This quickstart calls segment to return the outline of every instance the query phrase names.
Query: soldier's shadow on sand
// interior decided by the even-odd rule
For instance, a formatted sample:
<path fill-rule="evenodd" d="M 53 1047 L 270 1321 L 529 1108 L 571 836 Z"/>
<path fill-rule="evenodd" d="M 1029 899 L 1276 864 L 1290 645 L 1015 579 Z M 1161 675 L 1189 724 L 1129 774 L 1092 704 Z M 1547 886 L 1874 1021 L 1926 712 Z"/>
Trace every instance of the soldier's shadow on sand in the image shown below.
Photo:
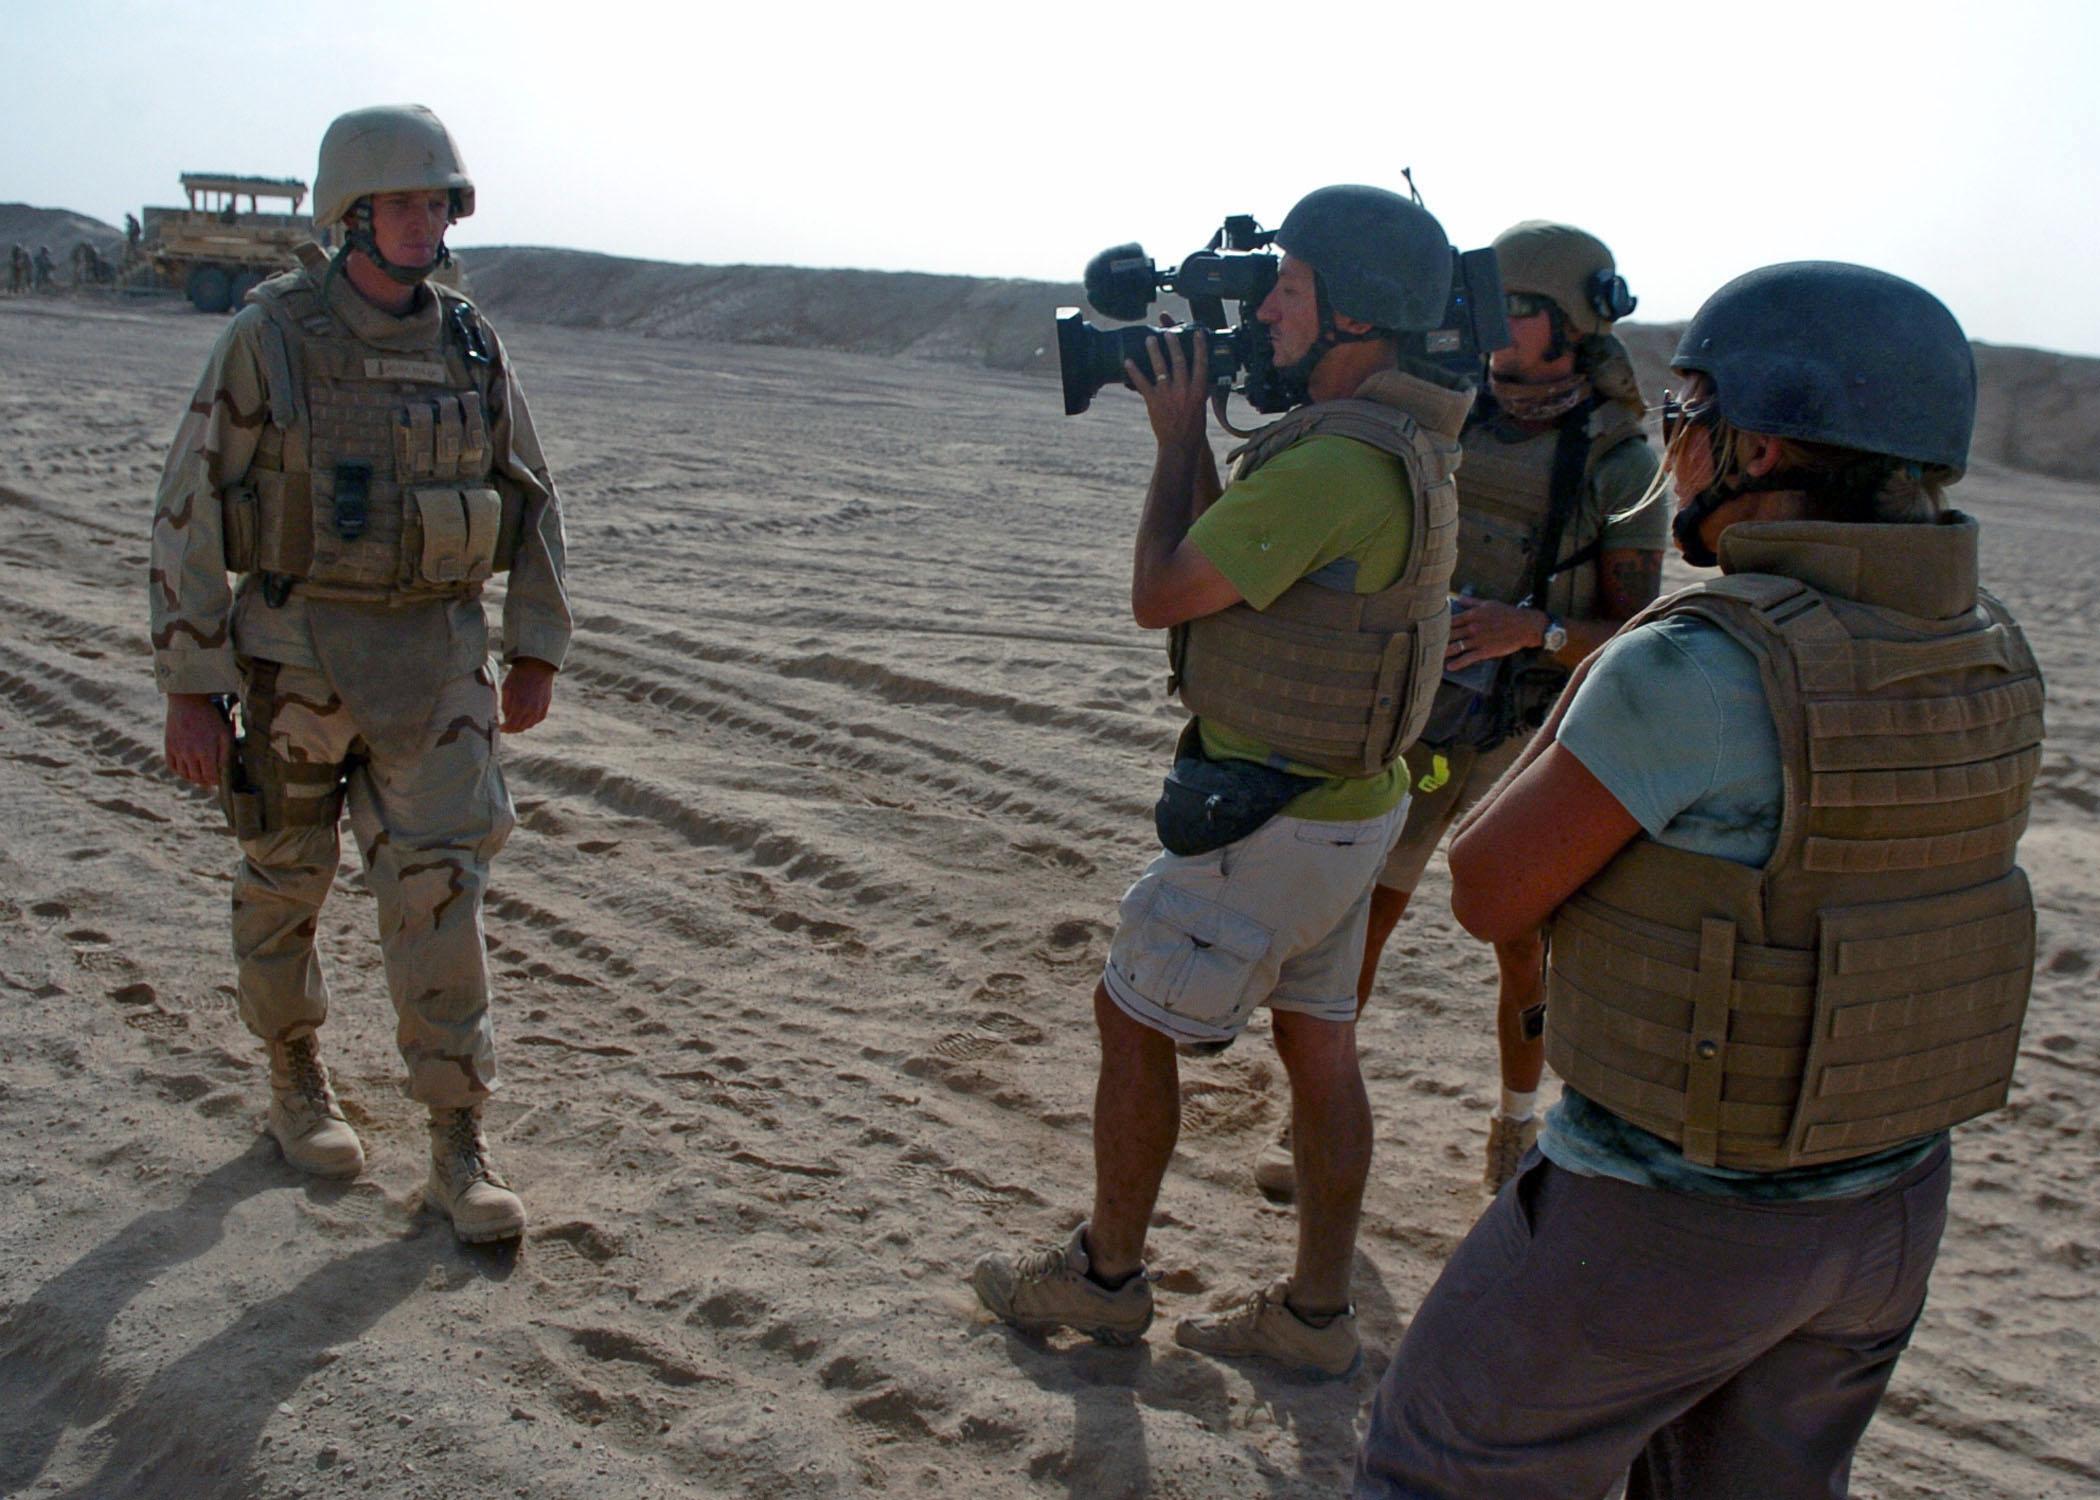
<path fill-rule="evenodd" d="M 228 1328 L 165 1365 L 140 1389 L 104 1360 L 112 1322 L 152 1279 L 208 1252 L 223 1237 L 226 1217 L 243 1199 L 286 1186 L 286 1170 L 272 1145 L 260 1143 L 201 1179 L 179 1205 L 146 1214 L 46 1283 L 0 1325 L 0 1406 L 6 1434 L 0 1445 L 0 1494 L 25 1488 L 39 1476 L 64 1432 L 107 1422 L 99 1471 L 68 1493 L 78 1496 L 182 1497 L 245 1492 L 244 1475 L 260 1431 L 277 1406 L 314 1372 L 321 1351 L 353 1340 L 422 1285 L 440 1260 L 461 1261 L 450 1234 L 432 1220 L 419 1219 L 411 1232 L 326 1263 L 291 1290 L 252 1307 Z M 461 1264 L 461 1276 L 508 1274 L 510 1256 L 476 1256 Z M 316 1194 L 340 1196 L 343 1189 L 327 1186 Z"/>
<path fill-rule="evenodd" d="M 283 1166 L 273 1146 L 261 1141 L 200 1179 L 178 1205 L 141 1215 L 119 1233 L 46 1282 L 0 1324 L 0 1413 L 5 1413 L 5 1441 L 0 1443 L 0 1494 L 25 1486 L 40 1473 L 60 1435 L 68 1426 L 87 1426 L 104 1417 L 123 1394 L 123 1384 L 102 1367 L 102 1354 L 112 1322 L 146 1285 L 164 1272 L 208 1252 L 223 1237 L 225 1216 L 242 1200 L 284 1184 Z"/>

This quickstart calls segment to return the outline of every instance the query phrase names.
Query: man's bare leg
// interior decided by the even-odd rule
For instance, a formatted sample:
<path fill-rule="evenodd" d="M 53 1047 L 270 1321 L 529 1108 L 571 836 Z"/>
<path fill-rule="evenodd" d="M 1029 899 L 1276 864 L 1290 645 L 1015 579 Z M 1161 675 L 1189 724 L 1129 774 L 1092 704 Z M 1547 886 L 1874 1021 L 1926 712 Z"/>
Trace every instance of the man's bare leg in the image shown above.
<path fill-rule="evenodd" d="M 1517 1171 L 1518 1165 L 1538 1134 L 1537 1094 L 1543 1078 L 1545 1049 L 1542 1037 L 1526 1037 L 1525 1013 L 1542 1003 L 1544 944 L 1535 934 L 1515 942 L 1494 944 L 1499 976 L 1496 1026 L 1501 1082 L 1500 1100 L 1490 1122 L 1482 1182 L 1487 1191 L 1498 1192 Z"/>
<path fill-rule="evenodd" d="M 1370 900 L 1365 949 L 1357 986 L 1359 1018 L 1372 990 L 1385 946 L 1407 908 L 1412 892 L 1373 884 Z"/>
<path fill-rule="evenodd" d="M 1493 945 L 1499 972 L 1497 1019 L 1496 1023 L 1502 1087 L 1517 1094 L 1537 1092 L 1543 1079 L 1545 1052 L 1543 1038 L 1524 1036 L 1524 1014 L 1543 1002 L 1543 940 L 1535 933 L 1522 939 Z"/>
<path fill-rule="evenodd" d="M 1172 1040 L 1127 1016 L 1097 982 L 1093 999 L 1101 1052 L 1093 1119 L 1096 1190 L 1085 1246 L 1094 1276 L 1111 1283 L 1140 1269 L 1150 1216 L 1179 1134 L 1178 1064 Z"/>
<path fill-rule="evenodd" d="M 1358 1220 L 1373 1149 L 1372 1117 L 1356 1053 L 1354 1024 L 1319 1020 L 1300 1013 L 1273 1012 L 1274 1039 L 1290 1081 L 1298 1203 L 1298 1244 L 1291 1296 L 1294 1311 L 1309 1317 L 1338 1312 L 1348 1305 Z"/>
<path fill-rule="evenodd" d="M 1357 986 L 1357 1014 L 1359 1019 L 1374 985 L 1384 947 L 1407 908 L 1411 892 L 1373 884 L 1370 898 L 1365 948 Z M 1294 1111 L 1257 1157 L 1254 1169 L 1255 1181 L 1262 1191 L 1282 1201 L 1294 1198 L 1301 1177 L 1297 1156 L 1298 1129 Z"/>

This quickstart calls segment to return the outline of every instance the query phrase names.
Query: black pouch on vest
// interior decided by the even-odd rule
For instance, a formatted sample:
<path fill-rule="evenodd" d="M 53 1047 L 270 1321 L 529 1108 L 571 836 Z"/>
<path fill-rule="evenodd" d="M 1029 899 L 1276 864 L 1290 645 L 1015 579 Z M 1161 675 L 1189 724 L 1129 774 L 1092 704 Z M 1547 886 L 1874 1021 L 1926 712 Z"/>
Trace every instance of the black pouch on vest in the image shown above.
<path fill-rule="evenodd" d="M 336 533 L 343 541 L 355 541 L 365 533 L 369 519 L 369 494 L 372 471 L 370 464 L 348 461 L 336 464 L 334 475 L 334 496 L 333 515 Z"/>
<path fill-rule="evenodd" d="M 1480 661 L 1458 673 L 1445 672 L 1433 698 L 1431 710 L 1418 742 L 1441 749 L 1458 748 L 1485 750 L 1507 737 L 1497 689 L 1502 667 L 1501 660 Z"/>
<path fill-rule="evenodd" d="M 1176 759 L 1164 781 L 1162 793 L 1154 808 L 1155 827 L 1162 846 L 1175 855 L 1194 856 L 1210 852 L 1254 833 L 1299 794 L 1322 783 L 1325 778 L 1302 776 L 1246 760 L 1209 760 L 1196 749 L 1193 733 L 1185 733 Z"/>

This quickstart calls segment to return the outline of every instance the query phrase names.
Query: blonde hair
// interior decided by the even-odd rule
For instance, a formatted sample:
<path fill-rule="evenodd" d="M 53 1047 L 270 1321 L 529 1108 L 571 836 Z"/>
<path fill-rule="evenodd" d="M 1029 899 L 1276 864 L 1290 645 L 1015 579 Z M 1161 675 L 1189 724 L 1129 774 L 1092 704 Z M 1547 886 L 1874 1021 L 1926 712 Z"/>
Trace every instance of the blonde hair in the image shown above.
<path fill-rule="evenodd" d="M 1777 446 L 1778 460 L 1771 470 L 1776 488 L 1804 490 L 1821 519 L 1847 522 L 1897 524 L 1932 522 L 1945 510 L 1945 488 L 1957 477 L 1952 470 L 1831 445 L 1746 432 L 1717 415 L 1683 426 L 1666 447 L 1654 478 L 1639 501 L 1610 520 L 1619 521 L 1664 500 L 1689 441 L 1707 441 L 1716 477 L 1745 472 L 1750 438 L 1761 437 Z M 1695 379 L 1693 393 L 1710 387 Z"/>

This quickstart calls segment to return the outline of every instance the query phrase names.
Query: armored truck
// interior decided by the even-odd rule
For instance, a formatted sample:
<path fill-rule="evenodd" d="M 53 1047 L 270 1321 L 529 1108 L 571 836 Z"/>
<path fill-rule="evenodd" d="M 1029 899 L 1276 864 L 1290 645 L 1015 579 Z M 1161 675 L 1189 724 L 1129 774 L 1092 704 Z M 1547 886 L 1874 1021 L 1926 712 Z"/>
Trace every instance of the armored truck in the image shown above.
<path fill-rule="evenodd" d="M 240 306 L 248 290 L 269 276 L 294 268 L 296 247 L 315 238 L 311 216 L 298 211 L 308 195 L 307 184 L 298 180 L 211 173 L 184 173 L 180 179 L 188 199 L 188 208 L 144 207 L 140 251 L 160 281 L 181 291 L 199 311 L 218 314 Z M 264 201 L 289 203 L 289 212 L 259 211 Z"/>

